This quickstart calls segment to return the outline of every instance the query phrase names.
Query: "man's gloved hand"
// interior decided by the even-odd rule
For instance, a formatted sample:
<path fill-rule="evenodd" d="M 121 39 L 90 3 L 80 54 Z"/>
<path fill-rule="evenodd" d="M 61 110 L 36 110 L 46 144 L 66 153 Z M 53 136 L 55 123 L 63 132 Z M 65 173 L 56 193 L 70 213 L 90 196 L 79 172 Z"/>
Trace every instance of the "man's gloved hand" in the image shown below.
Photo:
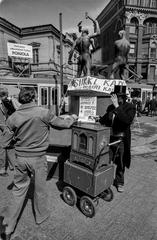
<path fill-rule="evenodd" d="M 68 60 L 68 64 L 71 65 L 74 63 L 70 60 Z"/>
<path fill-rule="evenodd" d="M 78 116 L 75 114 L 70 115 L 72 116 L 75 121 L 79 120 L 78 119 Z"/>
<path fill-rule="evenodd" d="M 3 132 L 6 127 L 6 125 L 4 124 L 0 124 L 0 130 Z"/>

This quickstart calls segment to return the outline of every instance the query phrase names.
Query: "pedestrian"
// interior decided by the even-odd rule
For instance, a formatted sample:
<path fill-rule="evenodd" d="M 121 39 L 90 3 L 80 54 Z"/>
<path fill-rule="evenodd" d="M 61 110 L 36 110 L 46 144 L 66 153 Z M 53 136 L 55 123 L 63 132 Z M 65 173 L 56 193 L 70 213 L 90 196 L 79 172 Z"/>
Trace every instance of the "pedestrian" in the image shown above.
<path fill-rule="evenodd" d="M 111 152 L 112 160 L 115 160 L 116 167 L 116 171 L 115 175 L 114 184 L 116 187 L 118 192 L 123 192 L 124 190 L 124 179 L 125 167 L 129 168 L 130 167 L 131 159 L 131 153 L 130 149 L 131 145 L 131 132 L 130 128 L 131 124 L 132 123 L 135 116 L 136 111 L 135 106 L 131 103 L 129 103 L 125 100 L 127 99 L 126 90 L 126 86 L 122 86 L 116 85 L 115 86 L 114 92 L 111 93 L 111 96 L 112 104 L 108 106 L 107 110 L 104 116 L 100 117 L 99 121 L 101 124 L 105 124 L 106 126 L 111 127 L 111 132 L 110 141 L 111 143 L 117 141 L 117 140 L 121 140 L 121 142 L 111 147 Z"/>
<path fill-rule="evenodd" d="M 144 111 L 146 112 L 146 116 L 149 116 L 150 110 L 150 97 L 148 96 L 146 100 L 145 107 Z"/>
<path fill-rule="evenodd" d="M 34 187 L 33 200 L 33 205 L 35 216 L 35 220 L 37 224 L 41 224 L 44 221 L 49 217 L 50 213 L 47 207 L 46 181 L 47 175 L 46 152 L 49 145 L 49 129 L 54 126 L 58 128 L 69 128 L 76 120 L 76 116 L 67 116 L 65 119 L 60 117 L 55 116 L 53 112 L 41 107 L 36 105 L 36 93 L 34 88 L 30 87 L 21 88 L 19 95 L 19 101 L 21 105 L 6 121 L 7 126 L 3 133 L 3 140 L 1 144 L 4 149 L 9 146 L 10 142 L 14 139 L 14 144 L 16 156 L 15 168 L 14 175 L 14 185 L 12 190 L 13 194 L 14 200 L 9 207 L 8 216 L 4 216 L 3 224 L 6 225 L 5 233 L 1 236 L 8 240 L 11 238 L 11 235 L 14 231 L 18 220 L 20 216 L 27 193 L 29 188 L 30 182 L 34 181 L 33 182 Z"/>
<path fill-rule="evenodd" d="M 150 107 L 151 117 L 156 115 L 157 104 L 157 100 L 155 94 L 152 99 L 150 101 Z"/>
<path fill-rule="evenodd" d="M 95 47 L 94 44 L 93 38 L 99 35 L 100 35 L 100 30 L 98 22 L 87 15 L 86 18 L 91 20 L 94 23 L 95 33 L 89 35 L 89 33 L 88 29 L 84 28 L 82 30 L 82 26 L 79 26 L 79 31 L 81 32 L 81 36 L 78 38 L 76 40 L 73 45 L 71 50 L 69 53 L 68 65 L 69 64 L 73 64 L 71 60 L 72 57 L 75 49 L 77 50 L 79 54 L 78 63 L 77 77 L 80 78 L 83 71 L 84 76 L 90 76 L 91 74 L 91 53 L 90 46 Z"/>
<path fill-rule="evenodd" d="M 6 121 L 9 116 L 15 111 L 15 109 L 13 105 L 11 100 L 8 99 L 8 92 L 7 88 L 3 87 L 1 87 L 0 90 L 0 142 L 2 139 L 2 132 L 6 125 Z M 3 149 L 0 145 L 0 176 L 8 176 L 7 171 L 9 165 L 10 170 L 13 170 L 13 162 L 11 161 L 10 154 L 10 149 Z"/>

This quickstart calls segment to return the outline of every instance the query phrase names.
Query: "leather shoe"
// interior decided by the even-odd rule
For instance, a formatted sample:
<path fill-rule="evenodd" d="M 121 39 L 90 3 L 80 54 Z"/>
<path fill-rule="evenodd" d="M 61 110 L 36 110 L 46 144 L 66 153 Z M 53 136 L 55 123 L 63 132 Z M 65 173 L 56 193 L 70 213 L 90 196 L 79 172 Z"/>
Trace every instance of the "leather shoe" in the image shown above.
<path fill-rule="evenodd" d="M 117 191 L 121 193 L 124 192 L 124 186 L 122 185 L 118 185 L 117 187 Z"/>
<path fill-rule="evenodd" d="M 10 240 L 11 238 L 11 232 L 10 234 L 6 234 L 5 233 L 1 234 L 1 236 L 2 240 Z"/>
<path fill-rule="evenodd" d="M 8 173 L 6 172 L 2 173 L 0 173 L 0 176 L 7 177 L 8 175 Z"/>

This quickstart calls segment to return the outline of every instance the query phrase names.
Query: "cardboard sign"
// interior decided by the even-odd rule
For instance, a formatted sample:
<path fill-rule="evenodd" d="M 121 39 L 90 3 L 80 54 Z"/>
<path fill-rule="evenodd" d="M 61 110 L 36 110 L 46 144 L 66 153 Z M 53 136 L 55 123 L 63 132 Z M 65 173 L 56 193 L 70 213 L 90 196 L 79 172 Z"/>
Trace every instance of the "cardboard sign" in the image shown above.
<path fill-rule="evenodd" d="M 96 110 L 97 102 L 97 98 L 95 97 L 80 97 L 79 115 L 79 119 L 78 120 L 80 121 L 91 122 L 95 122 Z"/>

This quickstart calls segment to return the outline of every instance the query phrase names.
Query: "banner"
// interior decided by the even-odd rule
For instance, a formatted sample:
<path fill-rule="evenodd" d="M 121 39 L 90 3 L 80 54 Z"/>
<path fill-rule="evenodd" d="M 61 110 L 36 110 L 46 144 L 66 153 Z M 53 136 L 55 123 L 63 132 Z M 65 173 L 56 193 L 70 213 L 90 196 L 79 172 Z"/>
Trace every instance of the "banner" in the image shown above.
<path fill-rule="evenodd" d="M 32 58 L 32 46 L 28 45 L 20 44 L 16 43 L 12 43 L 8 42 L 7 44 L 8 52 L 8 56 L 20 58 L 28 58 L 28 59 Z"/>
<path fill-rule="evenodd" d="M 91 90 L 99 92 L 107 93 L 110 94 L 114 89 L 114 85 L 121 85 L 126 86 L 126 82 L 124 80 L 114 79 L 113 80 L 107 79 L 99 79 L 94 77 L 86 76 L 88 77 L 79 78 L 75 78 L 71 80 L 68 86 L 68 90 L 70 91 L 77 90 Z"/>

